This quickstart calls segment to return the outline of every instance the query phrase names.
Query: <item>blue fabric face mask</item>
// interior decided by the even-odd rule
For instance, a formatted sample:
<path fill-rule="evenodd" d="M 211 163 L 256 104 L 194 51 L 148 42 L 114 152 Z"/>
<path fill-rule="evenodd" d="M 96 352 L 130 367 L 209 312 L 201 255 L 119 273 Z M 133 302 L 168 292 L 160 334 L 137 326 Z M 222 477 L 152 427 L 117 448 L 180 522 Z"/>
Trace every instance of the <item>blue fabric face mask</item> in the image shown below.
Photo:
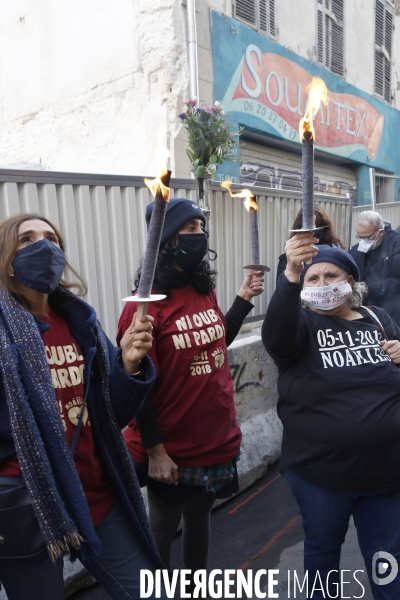
<path fill-rule="evenodd" d="M 55 290 L 62 276 L 66 260 L 63 251 L 56 245 L 47 239 L 43 239 L 17 251 L 12 263 L 14 270 L 14 276 L 16 280 L 30 288 L 43 293 L 50 293 Z"/>
<path fill-rule="evenodd" d="M 321 229 L 313 230 L 313 237 L 319 239 L 317 240 L 322 241 L 325 237 L 325 228 Z"/>

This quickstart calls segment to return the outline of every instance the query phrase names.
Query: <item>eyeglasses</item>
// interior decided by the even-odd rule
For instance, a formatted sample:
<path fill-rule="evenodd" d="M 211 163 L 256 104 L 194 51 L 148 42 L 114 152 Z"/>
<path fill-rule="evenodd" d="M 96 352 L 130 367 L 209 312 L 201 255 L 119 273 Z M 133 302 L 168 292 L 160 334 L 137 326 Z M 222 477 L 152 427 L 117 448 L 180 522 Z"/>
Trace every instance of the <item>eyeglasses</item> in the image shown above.
<path fill-rule="evenodd" d="M 365 240 L 373 241 L 371 239 L 371 238 L 377 231 L 381 231 L 381 229 L 379 228 L 374 231 L 368 236 L 363 236 L 355 235 L 355 238 L 360 241 Z"/>

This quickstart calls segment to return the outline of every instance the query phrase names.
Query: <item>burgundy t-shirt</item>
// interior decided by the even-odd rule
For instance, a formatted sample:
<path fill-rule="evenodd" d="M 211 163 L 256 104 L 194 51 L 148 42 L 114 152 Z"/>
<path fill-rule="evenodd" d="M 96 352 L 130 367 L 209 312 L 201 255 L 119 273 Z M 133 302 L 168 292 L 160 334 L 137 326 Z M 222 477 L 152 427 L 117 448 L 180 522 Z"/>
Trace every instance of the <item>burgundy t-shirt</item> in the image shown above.
<path fill-rule="evenodd" d="M 237 423 L 233 395 L 233 388 L 225 340 L 225 319 L 217 303 L 215 291 L 207 295 L 201 295 L 190 285 L 182 289 L 172 289 L 171 298 L 148 304 L 148 313 L 154 316 L 153 345 L 149 354 L 155 365 L 157 377 L 150 394 L 155 407 L 158 424 L 162 432 L 167 453 L 180 466 L 205 466 L 234 459 L 240 452 L 241 432 Z M 142 446 L 140 433 L 134 420 L 124 433 L 129 450 L 137 461 L 144 463 L 148 462 L 146 449 Z M 137 303 L 127 302 L 120 317 L 117 335 L 118 344 L 131 322 Z"/>
<path fill-rule="evenodd" d="M 50 309 L 48 318 L 41 317 L 51 328 L 41 334 L 45 347 L 46 356 L 54 386 L 61 419 L 69 444 L 72 443 L 84 397 L 83 377 L 84 367 L 84 359 L 77 343 L 71 335 L 65 320 L 56 313 Z M 114 500 L 114 493 L 112 485 L 105 472 L 94 443 L 89 413 L 86 406 L 74 459 L 76 467 L 80 477 L 94 526 L 97 527 L 104 519 Z M 4 464 L 0 469 L 0 476 L 22 476 L 17 455 Z"/>

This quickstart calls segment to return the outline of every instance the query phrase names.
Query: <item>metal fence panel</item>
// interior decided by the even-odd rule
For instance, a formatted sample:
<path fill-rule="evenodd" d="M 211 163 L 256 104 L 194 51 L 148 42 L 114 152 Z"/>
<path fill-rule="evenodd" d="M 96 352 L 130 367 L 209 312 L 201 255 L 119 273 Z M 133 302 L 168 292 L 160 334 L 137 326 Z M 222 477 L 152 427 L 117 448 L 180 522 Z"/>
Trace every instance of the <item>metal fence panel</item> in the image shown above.
<path fill-rule="evenodd" d="M 153 199 L 141 177 L 106 176 L 93 174 L 38 172 L 0 169 L 0 220 L 21 212 L 37 213 L 47 217 L 60 229 L 65 239 L 68 259 L 72 265 L 88 284 L 87 300 L 96 310 L 104 328 L 111 340 L 115 339 L 117 322 L 123 306 L 121 299 L 130 294 L 134 276 L 144 252 L 147 235 L 144 215 L 146 206 Z M 172 196 L 195 198 L 195 182 L 191 180 L 171 180 Z"/>
<path fill-rule="evenodd" d="M 140 177 L 37 171 L 22 171 L 0 168 L 0 221 L 18 212 L 36 212 L 49 218 L 59 227 L 65 238 L 68 257 L 72 265 L 86 281 L 89 289 L 87 300 L 96 310 L 107 334 L 114 341 L 117 322 L 123 305 L 121 299 L 130 293 L 135 273 L 143 256 L 147 236 L 145 220 L 146 205 L 153 200 L 150 193 Z M 249 219 L 241 199 L 233 198 L 213 181 L 209 186 L 209 200 L 211 208 L 210 229 L 210 247 L 216 250 L 217 292 L 220 304 L 224 311 L 228 310 L 244 278 L 243 265 L 251 263 Z M 252 191 L 256 196 L 259 207 L 260 255 L 263 262 L 270 266 L 271 272 L 266 275 L 266 292 L 254 301 L 255 308 L 251 315 L 263 315 L 274 289 L 278 257 L 282 252 L 291 226 L 301 206 L 301 197 L 299 193 L 253 187 Z M 349 226 L 349 202 L 324 196 L 315 196 L 317 200 L 332 218 L 338 234 L 345 242 Z M 194 180 L 171 180 L 171 197 L 196 198 L 196 186 Z"/>
<path fill-rule="evenodd" d="M 251 264 L 251 254 L 249 217 L 241 198 L 231 198 L 228 192 L 212 181 L 209 195 L 211 208 L 210 227 L 210 247 L 217 252 L 217 259 L 214 264 L 218 273 L 217 282 L 217 296 L 222 309 L 226 312 L 232 303 L 244 277 L 243 265 Z M 264 315 L 275 286 L 276 274 L 279 256 L 283 253 L 285 244 L 289 236 L 289 231 L 301 207 L 301 194 L 257 187 L 250 187 L 257 200 L 260 246 L 260 261 L 271 268 L 270 272 L 265 274 L 265 292 L 253 301 L 255 308 L 249 316 Z M 315 200 L 330 215 L 337 233 L 346 246 L 348 243 L 350 205 L 347 199 L 338 200 L 326 195 L 316 195 Z M 233 185 L 232 192 L 239 191 L 240 185 Z"/>

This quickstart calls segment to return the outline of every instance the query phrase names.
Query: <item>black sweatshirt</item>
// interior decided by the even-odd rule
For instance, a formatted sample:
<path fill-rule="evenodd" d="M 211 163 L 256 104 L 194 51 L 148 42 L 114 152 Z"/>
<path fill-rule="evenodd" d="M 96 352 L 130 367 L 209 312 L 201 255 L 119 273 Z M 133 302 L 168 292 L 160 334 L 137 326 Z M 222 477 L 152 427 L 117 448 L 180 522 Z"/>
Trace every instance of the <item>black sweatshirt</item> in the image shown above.
<path fill-rule="evenodd" d="M 144 447 L 149 447 L 163 442 L 163 435 L 158 425 L 153 404 L 149 395 L 148 395 L 140 411 L 136 417 L 136 421 L 141 435 L 142 443 Z M 237 295 L 231 307 L 225 316 L 227 329 L 225 337 L 227 347 L 233 342 L 239 331 L 247 315 L 255 306 L 251 303 Z"/>
<path fill-rule="evenodd" d="M 383 337 L 377 323 L 364 307 L 355 309 L 364 317 L 354 320 L 347 320 L 301 308 L 300 297 L 302 283 L 290 283 L 282 273 L 270 302 L 262 329 L 262 339 L 265 347 L 279 368 L 278 390 L 279 394 L 278 413 L 284 427 L 281 458 L 281 472 L 288 467 L 308 481 L 327 488 L 347 490 L 387 490 L 400 488 L 400 370 L 381 349 L 379 342 Z M 389 339 L 400 340 L 400 329 L 383 309 L 373 307 Z"/>

